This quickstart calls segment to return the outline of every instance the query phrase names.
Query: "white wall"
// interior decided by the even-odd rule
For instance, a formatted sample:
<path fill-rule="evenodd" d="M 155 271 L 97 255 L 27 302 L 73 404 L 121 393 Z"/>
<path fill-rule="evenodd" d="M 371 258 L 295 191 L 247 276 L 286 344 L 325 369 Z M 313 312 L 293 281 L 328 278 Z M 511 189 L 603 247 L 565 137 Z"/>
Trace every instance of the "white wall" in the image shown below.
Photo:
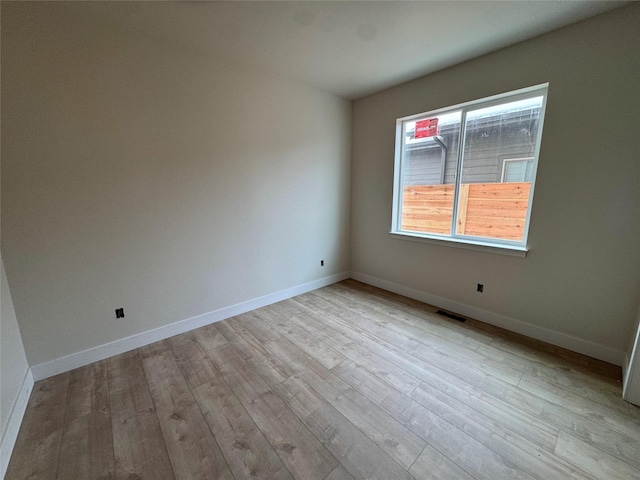
<path fill-rule="evenodd" d="M 0 290 L 1 294 L 0 315 L 0 444 L 1 448 L 0 457 L 0 478 L 3 478 L 23 414 L 30 388 L 33 383 L 28 374 L 28 365 L 10 291 L 5 272 L 4 263 L 0 257 L 1 271 L 1 277 Z"/>
<path fill-rule="evenodd" d="M 640 4 L 627 7 L 353 102 L 352 207 L 352 270 L 411 292 L 436 298 L 500 320 L 496 322 L 553 340 L 562 337 L 562 343 L 580 347 L 588 353 L 621 364 L 632 331 L 640 286 L 640 161 L 639 71 L 640 59 Z M 390 237 L 395 125 L 396 118 L 546 82 L 550 83 L 541 152 L 529 234 L 530 251 L 526 259 L 395 239 Z M 484 294 L 475 293 L 477 282 L 484 283 Z"/>
<path fill-rule="evenodd" d="M 332 95 L 261 72 L 226 65 L 156 40 L 93 23 L 62 4 L 30 3 L 2 4 L 2 250 L 28 359 L 31 366 L 168 324 L 348 270 L 350 162 L 350 103 Z M 113 309 L 124 306 L 126 317 L 117 321 Z"/>

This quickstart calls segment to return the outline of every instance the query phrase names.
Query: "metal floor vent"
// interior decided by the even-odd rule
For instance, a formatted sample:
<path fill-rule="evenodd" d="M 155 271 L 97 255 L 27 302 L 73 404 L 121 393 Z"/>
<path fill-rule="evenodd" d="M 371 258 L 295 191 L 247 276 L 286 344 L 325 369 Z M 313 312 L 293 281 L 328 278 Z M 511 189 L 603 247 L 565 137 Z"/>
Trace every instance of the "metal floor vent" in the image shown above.
<path fill-rule="evenodd" d="M 441 315 L 461 322 L 465 322 L 466 320 L 467 319 L 461 316 L 444 310 L 440 309 L 436 311 L 436 313 Z"/>

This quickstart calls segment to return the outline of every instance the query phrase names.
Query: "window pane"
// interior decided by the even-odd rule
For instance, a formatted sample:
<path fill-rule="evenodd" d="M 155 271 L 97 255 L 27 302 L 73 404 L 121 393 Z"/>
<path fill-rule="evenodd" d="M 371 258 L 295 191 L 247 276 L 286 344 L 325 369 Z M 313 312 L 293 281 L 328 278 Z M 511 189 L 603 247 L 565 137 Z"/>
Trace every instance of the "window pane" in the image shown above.
<path fill-rule="evenodd" d="M 530 183 L 533 173 L 533 158 L 527 158 L 523 159 L 504 159 L 502 182 L 520 182 L 529 181 Z"/>
<path fill-rule="evenodd" d="M 456 223 L 456 234 L 461 235 L 501 239 L 512 241 L 522 241 L 524 233 L 533 168 L 543 96 L 516 101 L 468 111 L 465 124 L 462 172 Z"/>
<path fill-rule="evenodd" d="M 406 231 L 446 235 L 451 234 L 456 172 L 458 159 L 461 118 L 461 111 L 454 111 L 446 114 L 421 118 L 403 123 L 404 144 L 402 153 L 401 170 L 402 199 L 401 206 L 401 230 Z"/>

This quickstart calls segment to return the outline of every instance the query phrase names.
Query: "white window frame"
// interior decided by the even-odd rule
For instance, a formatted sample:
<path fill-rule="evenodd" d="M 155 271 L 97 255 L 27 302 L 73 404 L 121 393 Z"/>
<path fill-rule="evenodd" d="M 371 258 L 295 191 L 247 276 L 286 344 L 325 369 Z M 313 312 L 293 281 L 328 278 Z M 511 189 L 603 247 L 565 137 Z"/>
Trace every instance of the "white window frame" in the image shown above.
<path fill-rule="evenodd" d="M 533 161 L 535 157 L 520 157 L 518 158 L 505 158 L 502 163 L 501 182 L 501 183 L 505 183 L 505 177 L 507 169 L 507 164 L 511 162 L 526 162 Z M 526 170 L 526 165 L 525 168 Z"/>
<path fill-rule="evenodd" d="M 394 169 L 394 178 L 391 235 L 396 238 L 497 253 L 520 256 L 525 257 L 528 250 L 527 242 L 538 163 L 545 116 L 548 87 L 549 83 L 538 85 L 451 106 L 400 118 L 396 122 L 396 139 Z M 458 199 L 462 180 L 461 169 L 464 152 L 465 130 L 467 111 L 525 99 L 534 96 L 543 96 L 540 114 L 540 119 L 533 159 L 534 163 L 527 212 L 522 241 L 513 241 L 494 238 L 477 237 L 457 234 L 455 230 L 455 226 L 458 215 Z M 430 117 L 441 115 L 456 110 L 461 110 L 461 124 L 455 184 L 455 194 L 453 208 L 451 233 L 447 235 L 408 231 L 401 230 L 402 214 L 402 156 L 405 146 L 404 123 Z"/>

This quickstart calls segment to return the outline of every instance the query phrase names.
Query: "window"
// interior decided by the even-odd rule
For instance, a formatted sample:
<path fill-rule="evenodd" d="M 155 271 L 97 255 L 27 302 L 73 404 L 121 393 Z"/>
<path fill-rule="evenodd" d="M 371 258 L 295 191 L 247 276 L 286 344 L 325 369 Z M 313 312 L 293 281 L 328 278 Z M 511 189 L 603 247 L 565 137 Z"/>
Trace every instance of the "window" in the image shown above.
<path fill-rule="evenodd" d="M 397 126 L 393 218 L 391 233 L 427 239 L 432 239 L 525 251 L 543 121 L 547 89 L 546 84 L 451 107 L 398 119 Z"/>
<path fill-rule="evenodd" d="M 501 182 L 530 182 L 533 174 L 533 157 L 529 157 L 527 158 L 514 158 L 504 159 L 503 162 Z"/>

